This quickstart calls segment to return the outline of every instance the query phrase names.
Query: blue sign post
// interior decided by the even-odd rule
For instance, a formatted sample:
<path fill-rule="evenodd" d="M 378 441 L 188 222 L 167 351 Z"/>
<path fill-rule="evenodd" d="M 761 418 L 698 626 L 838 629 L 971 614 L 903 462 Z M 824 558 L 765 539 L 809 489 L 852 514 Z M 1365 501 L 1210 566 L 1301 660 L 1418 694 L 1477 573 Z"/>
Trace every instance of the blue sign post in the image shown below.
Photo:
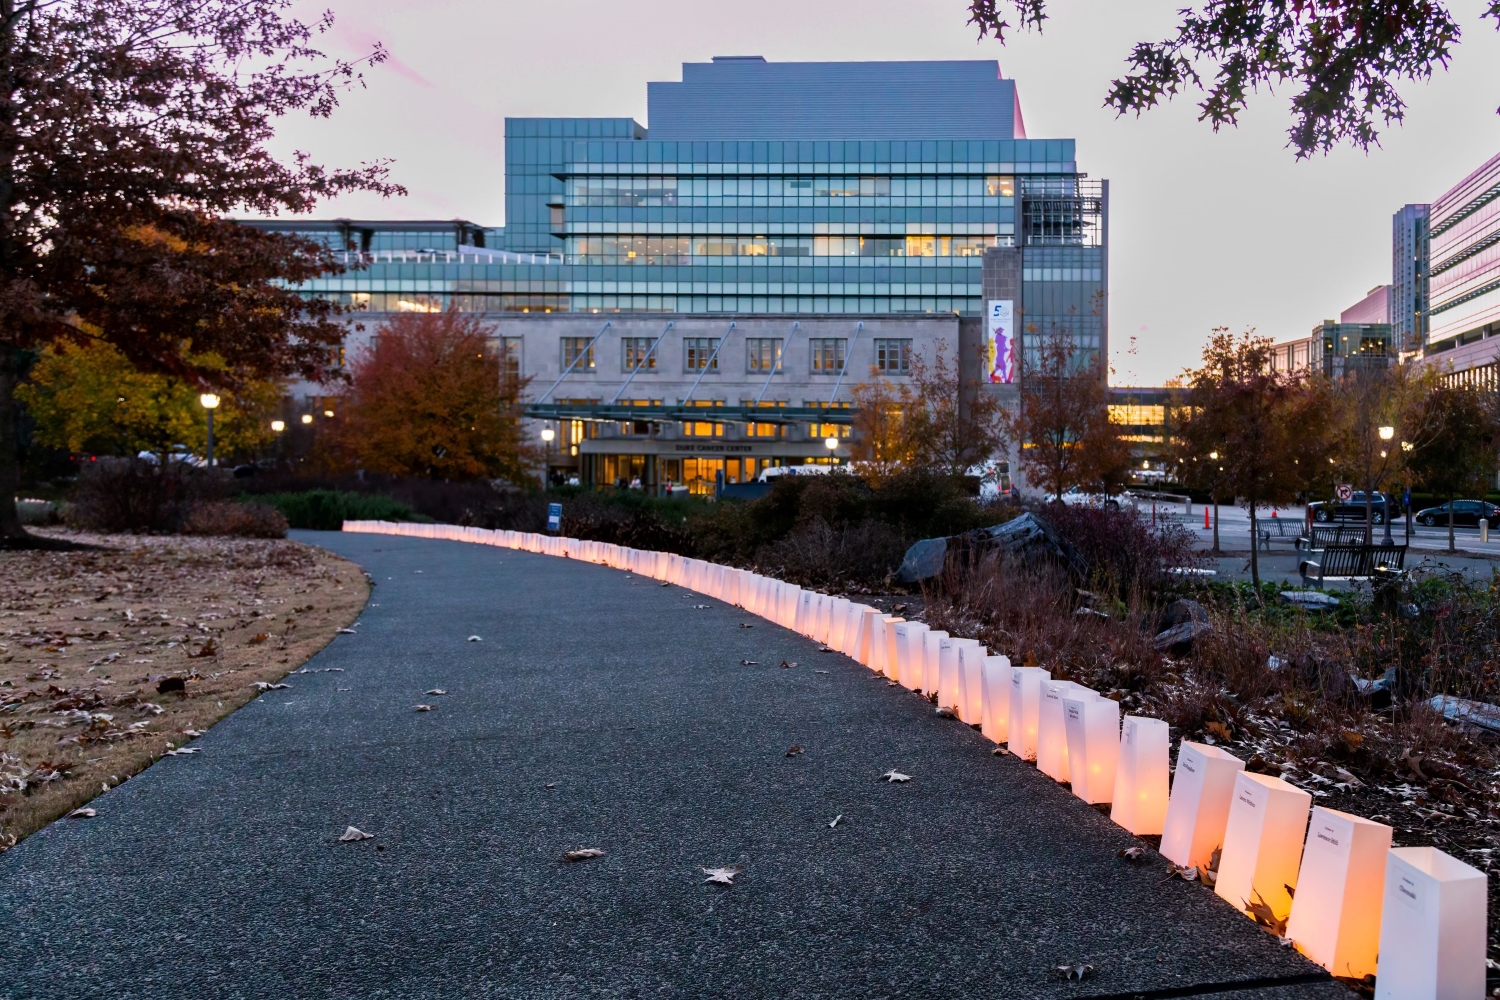
<path fill-rule="evenodd" d="M 556 532 L 560 531 L 560 522 L 562 511 L 562 507 L 561 503 L 550 503 L 548 509 L 547 530 L 550 532 Z"/>

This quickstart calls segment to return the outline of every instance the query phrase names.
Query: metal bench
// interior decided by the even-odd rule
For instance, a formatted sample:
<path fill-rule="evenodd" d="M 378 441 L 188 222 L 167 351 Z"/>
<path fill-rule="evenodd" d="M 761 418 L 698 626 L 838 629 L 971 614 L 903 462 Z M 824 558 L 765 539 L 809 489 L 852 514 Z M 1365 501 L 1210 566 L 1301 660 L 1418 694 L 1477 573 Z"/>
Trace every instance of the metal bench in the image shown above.
<path fill-rule="evenodd" d="M 1321 589 L 1326 579 L 1363 579 L 1376 578 L 1387 579 L 1400 576 L 1404 570 L 1404 558 L 1408 547 L 1404 545 L 1333 545 L 1310 551 L 1309 557 L 1299 564 L 1299 573 L 1305 586 L 1315 579 L 1317 588 Z"/>
<path fill-rule="evenodd" d="M 1365 529 L 1363 525 L 1313 525 L 1308 532 L 1298 537 L 1293 544 L 1298 551 L 1303 549 L 1316 550 L 1331 546 L 1364 545 Z"/>
<path fill-rule="evenodd" d="M 1258 519 L 1256 527 L 1261 549 L 1269 550 L 1271 537 L 1282 538 L 1290 536 L 1296 536 L 1303 530 L 1304 526 L 1302 522 L 1293 519 L 1272 518 L 1268 519 Z"/>

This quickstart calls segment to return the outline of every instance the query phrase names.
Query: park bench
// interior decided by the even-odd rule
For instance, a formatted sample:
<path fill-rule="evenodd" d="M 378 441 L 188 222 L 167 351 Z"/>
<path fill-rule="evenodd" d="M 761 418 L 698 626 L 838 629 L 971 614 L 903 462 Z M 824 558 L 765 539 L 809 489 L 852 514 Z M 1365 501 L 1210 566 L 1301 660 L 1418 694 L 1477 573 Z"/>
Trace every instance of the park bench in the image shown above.
<path fill-rule="evenodd" d="M 1407 546 L 1403 544 L 1389 545 L 1342 544 L 1312 550 L 1298 567 L 1304 585 L 1315 579 L 1319 590 L 1327 579 L 1363 579 L 1376 578 L 1387 579 L 1402 575 Z"/>
<path fill-rule="evenodd" d="M 1296 537 L 1303 530 L 1304 526 L 1302 522 L 1298 520 L 1277 518 L 1257 519 L 1256 528 L 1261 549 L 1269 550 L 1271 537 L 1282 538 L 1290 536 Z"/>
<path fill-rule="evenodd" d="M 1363 544 L 1365 539 L 1365 529 L 1363 525 L 1313 525 L 1306 534 L 1301 535 L 1294 541 L 1294 547 L 1298 550 L 1304 549 L 1317 550 L 1332 545 L 1342 546 Z"/>

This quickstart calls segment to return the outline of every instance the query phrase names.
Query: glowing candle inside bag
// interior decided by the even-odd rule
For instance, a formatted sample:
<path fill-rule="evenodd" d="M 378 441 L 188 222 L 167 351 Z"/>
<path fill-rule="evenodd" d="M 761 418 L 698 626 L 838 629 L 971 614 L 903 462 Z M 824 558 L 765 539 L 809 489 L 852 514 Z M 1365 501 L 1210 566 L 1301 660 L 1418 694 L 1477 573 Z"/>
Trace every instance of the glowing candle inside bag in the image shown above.
<path fill-rule="evenodd" d="M 858 643 L 851 655 L 860 663 L 872 669 L 877 669 L 873 662 L 876 634 L 884 615 L 879 609 L 861 605 L 861 615 L 858 631 Z"/>
<path fill-rule="evenodd" d="M 848 620 L 848 613 L 852 603 L 845 598 L 835 598 L 830 611 L 830 624 L 827 636 L 824 642 L 830 649 L 839 650 L 843 647 Z"/>
<path fill-rule="evenodd" d="M 1290 911 L 1312 798 L 1310 794 L 1278 778 L 1242 771 L 1236 777 L 1215 889 L 1220 896 L 1243 911 L 1263 902 L 1277 919 L 1285 919 Z"/>
<path fill-rule="evenodd" d="M 930 629 L 925 623 L 915 622 L 904 622 L 898 629 L 898 642 L 902 642 L 901 638 L 904 634 L 904 641 L 901 646 L 899 664 L 900 675 L 899 680 L 902 685 L 914 691 L 921 691 L 925 674 L 924 635 Z"/>
<path fill-rule="evenodd" d="M 1335 975 L 1358 979 L 1376 972 L 1387 856 L 1392 840 L 1392 827 L 1335 810 L 1313 806 L 1286 934 L 1300 951 Z"/>
<path fill-rule="evenodd" d="M 1041 692 L 1041 684 L 1050 678 L 1050 673 L 1045 669 L 1033 667 L 1013 667 L 1011 672 L 1010 721 L 1007 746 L 1010 752 L 1025 760 L 1036 760 Z"/>
<path fill-rule="evenodd" d="M 1123 721 L 1111 813 L 1111 819 L 1135 835 L 1158 835 L 1163 831 L 1169 791 L 1169 727 L 1165 721 L 1127 715 Z"/>
<path fill-rule="evenodd" d="M 1244 762 L 1221 748 L 1185 741 L 1180 744 L 1160 849 L 1163 856 L 1177 865 L 1206 868 L 1210 865 L 1213 853 L 1222 847 L 1237 775 L 1244 771 Z"/>
<path fill-rule="evenodd" d="M 1073 793 L 1091 805 L 1112 802 L 1120 743 L 1120 712 L 1118 703 L 1084 688 L 1075 690 L 1064 697 L 1065 728 L 1067 733 L 1070 780 Z"/>
<path fill-rule="evenodd" d="M 962 691 L 959 674 L 957 638 L 945 635 L 939 641 L 938 709 L 951 709 L 957 716 L 962 698 Z"/>
<path fill-rule="evenodd" d="M 929 696 L 937 693 L 940 677 L 940 642 L 950 637 L 946 631 L 930 629 L 923 633 L 923 677 L 921 691 Z"/>
<path fill-rule="evenodd" d="M 874 668 L 883 673 L 888 679 L 899 681 L 899 666 L 900 644 L 897 638 L 896 628 L 906 620 L 898 616 L 883 616 L 880 620 L 878 631 L 878 652 L 875 657 L 876 662 Z"/>
<path fill-rule="evenodd" d="M 983 715 L 983 664 L 988 652 L 986 647 L 972 639 L 956 639 L 960 682 L 960 719 L 970 725 L 981 723 Z"/>
<path fill-rule="evenodd" d="M 1037 746 L 1037 768 L 1058 782 L 1068 782 L 1070 777 L 1064 698 L 1075 691 L 1092 693 L 1087 688 L 1070 681 L 1050 679 L 1042 683 L 1039 710 Z"/>
<path fill-rule="evenodd" d="M 982 733 L 996 743 L 1003 743 L 1007 740 L 1008 726 L 1011 663 L 1008 657 L 1002 655 L 986 656 L 983 667 L 984 672 Z"/>

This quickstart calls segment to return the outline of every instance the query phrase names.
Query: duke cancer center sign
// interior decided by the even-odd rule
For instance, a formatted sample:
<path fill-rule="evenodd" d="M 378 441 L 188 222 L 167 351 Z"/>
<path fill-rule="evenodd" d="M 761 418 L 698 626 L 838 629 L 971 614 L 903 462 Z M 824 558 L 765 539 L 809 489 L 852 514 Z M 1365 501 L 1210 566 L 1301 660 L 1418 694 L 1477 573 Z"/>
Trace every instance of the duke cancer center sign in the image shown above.
<path fill-rule="evenodd" d="M 1008 384 L 1014 382 L 1015 346 L 1014 329 L 1014 300 L 990 300 L 988 304 L 985 349 L 990 382 Z"/>

